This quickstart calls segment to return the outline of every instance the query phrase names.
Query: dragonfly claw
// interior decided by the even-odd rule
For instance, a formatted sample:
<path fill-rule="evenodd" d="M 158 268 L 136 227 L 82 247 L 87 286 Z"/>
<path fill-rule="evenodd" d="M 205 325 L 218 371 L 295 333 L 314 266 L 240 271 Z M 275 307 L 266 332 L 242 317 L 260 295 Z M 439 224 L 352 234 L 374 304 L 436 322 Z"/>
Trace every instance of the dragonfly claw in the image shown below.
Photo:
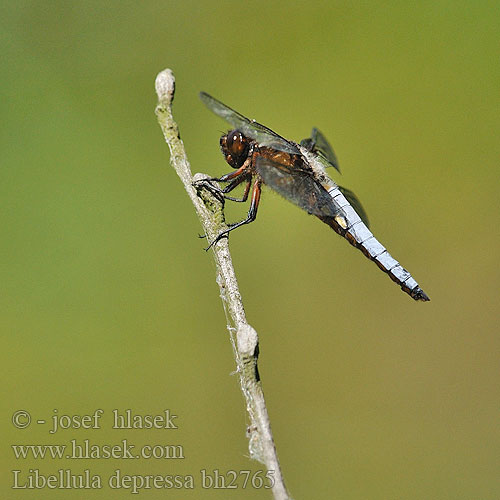
<path fill-rule="evenodd" d="M 223 205 L 225 201 L 225 197 L 223 192 L 218 185 L 214 185 L 209 181 L 216 181 L 219 179 L 209 178 L 201 179 L 193 182 L 192 184 L 199 194 L 202 189 L 205 189 L 213 196 Z"/>
<path fill-rule="evenodd" d="M 223 231 L 211 242 L 210 242 L 209 246 L 204 249 L 206 251 L 207 251 L 213 246 L 217 243 L 223 238 L 228 238 L 228 232 L 224 231 Z"/>

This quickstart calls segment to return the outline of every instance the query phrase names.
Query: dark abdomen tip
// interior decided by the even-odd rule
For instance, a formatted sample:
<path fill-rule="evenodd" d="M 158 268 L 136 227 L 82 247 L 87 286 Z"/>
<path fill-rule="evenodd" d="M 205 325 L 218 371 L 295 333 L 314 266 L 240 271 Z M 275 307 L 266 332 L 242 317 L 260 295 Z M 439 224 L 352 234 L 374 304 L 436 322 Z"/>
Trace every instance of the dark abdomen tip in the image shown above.
<path fill-rule="evenodd" d="M 417 287 L 416 288 L 412 290 L 410 294 L 413 299 L 417 300 L 426 301 L 430 301 L 430 299 L 427 295 L 421 288 Z"/>

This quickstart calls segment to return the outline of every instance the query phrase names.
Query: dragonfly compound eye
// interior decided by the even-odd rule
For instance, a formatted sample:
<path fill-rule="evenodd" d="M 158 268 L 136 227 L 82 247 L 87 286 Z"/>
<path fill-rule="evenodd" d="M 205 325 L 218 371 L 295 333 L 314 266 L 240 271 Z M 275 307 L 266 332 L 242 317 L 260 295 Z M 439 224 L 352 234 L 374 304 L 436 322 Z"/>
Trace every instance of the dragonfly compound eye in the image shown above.
<path fill-rule="evenodd" d="M 248 154 L 249 145 L 247 139 L 241 132 L 234 130 L 221 138 L 221 146 L 228 162 L 235 168 L 241 166 L 246 159 Z"/>

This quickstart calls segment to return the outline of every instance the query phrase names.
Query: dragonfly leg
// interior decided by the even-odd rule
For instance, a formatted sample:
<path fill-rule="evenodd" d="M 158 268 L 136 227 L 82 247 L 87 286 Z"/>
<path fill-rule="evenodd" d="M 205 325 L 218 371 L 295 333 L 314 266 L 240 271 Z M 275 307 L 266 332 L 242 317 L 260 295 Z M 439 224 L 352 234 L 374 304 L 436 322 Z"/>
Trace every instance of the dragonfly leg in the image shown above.
<path fill-rule="evenodd" d="M 224 201 L 225 197 L 222 190 L 219 186 L 215 185 L 209 182 L 214 179 L 206 178 L 195 181 L 192 183 L 193 187 L 197 190 L 199 197 L 201 189 L 205 189 L 210 192 L 213 197 L 217 198 L 220 203 L 224 205 Z"/>
<path fill-rule="evenodd" d="M 193 186 L 198 190 L 202 188 L 206 189 L 223 204 L 225 199 L 236 202 L 243 202 L 247 201 L 250 189 L 252 177 L 241 175 L 236 178 L 228 185 L 222 189 L 220 187 L 216 186 L 209 181 L 214 179 L 202 179 L 193 183 Z M 237 198 L 229 196 L 226 193 L 230 192 L 245 181 L 247 182 L 242 198 Z"/>
<path fill-rule="evenodd" d="M 260 199 L 261 191 L 261 182 L 258 178 L 253 185 L 252 197 L 250 207 L 246 219 L 237 223 L 230 224 L 228 229 L 225 230 L 220 233 L 216 237 L 205 250 L 207 251 L 221 239 L 226 236 L 232 231 L 236 228 L 254 221 L 256 219 L 257 211 Z"/>
<path fill-rule="evenodd" d="M 222 204 L 226 198 L 232 201 L 246 201 L 248 196 L 249 186 L 246 187 L 245 193 L 242 199 L 238 199 L 224 195 L 239 186 L 238 185 L 246 180 L 251 181 L 251 176 L 249 176 L 246 170 L 248 166 L 244 165 L 235 171 L 230 172 L 218 178 L 206 178 L 193 182 L 193 186 L 198 190 L 200 188 L 205 188 L 214 196 L 218 198 Z M 209 181 L 222 182 L 229 182 L 231 183 L 222 189 L 215 186 Z"/>
<path fill-rule="evenodd" d="M 238 202 L 245 202 L 248 198 L 249 193 L 251 184 L 251 177 L 247 177 L 242 175 L 243 176 L 238 177 L 232 181 L 229 185 L 222 189 L 222 193 L 224 193 L 224 198 L 231 201 Z M 244 193 L 242 198 L 236 198 L 228 196 L 225 194 L 236 188 L 240 184 L 245 181 L 247 182 Z"/>
<path fill-rule="evenodd" d="M 241 167 L 234 171 L 232 171 L 224 175 L 219 178 L 211 178 L 206 180 L 212 180 L 218 182 L 226 182 L 231 181 L 239 177 L 246 172 L 246 171 L 248 167 L 247 163 L 245 161 L 245 164 Z"/>

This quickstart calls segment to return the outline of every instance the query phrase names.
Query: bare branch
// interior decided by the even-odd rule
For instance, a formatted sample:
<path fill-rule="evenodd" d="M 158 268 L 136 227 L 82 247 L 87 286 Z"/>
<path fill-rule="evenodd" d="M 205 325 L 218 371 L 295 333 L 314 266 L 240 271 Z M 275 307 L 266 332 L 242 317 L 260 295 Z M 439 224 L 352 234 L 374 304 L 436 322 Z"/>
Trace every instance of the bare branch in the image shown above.
<path fill-rule="evenodd" d="M 219 286 L 225 312 L 242 391 L 245 398 L 251 424 L 247 430 L 250 456 L 264 464 L 274 479 L 273 492 L 275 499 L 283 500 L 290 498 L 285 486 L 278 459 L 257 366 L 257 362 L 259 350 L 257 333 L 253 327 L 247 323 L 242 300 L 232 262 L 226 237 L 212 247 L 216 264 L 217 282 Z M 227 229 L 223 215 L 221 202 L 206 190 L 202 191 L 203 200 L 198 196 L 192 181 L 205 177 L 199 173 L 193 178 L 182 140 L 180 139 L 177 125 L 173 118 L 171 109 L 175 88 L 175 79 L 171 69 L 166 69 L 158 74 L 155 84 L 158 100 L 156 111 L 157 118 L 171 152 L 171 163 L 182 181 L 186 190 L 192 201 L 207 237 L 211 240 L 222 230 Z"/>

